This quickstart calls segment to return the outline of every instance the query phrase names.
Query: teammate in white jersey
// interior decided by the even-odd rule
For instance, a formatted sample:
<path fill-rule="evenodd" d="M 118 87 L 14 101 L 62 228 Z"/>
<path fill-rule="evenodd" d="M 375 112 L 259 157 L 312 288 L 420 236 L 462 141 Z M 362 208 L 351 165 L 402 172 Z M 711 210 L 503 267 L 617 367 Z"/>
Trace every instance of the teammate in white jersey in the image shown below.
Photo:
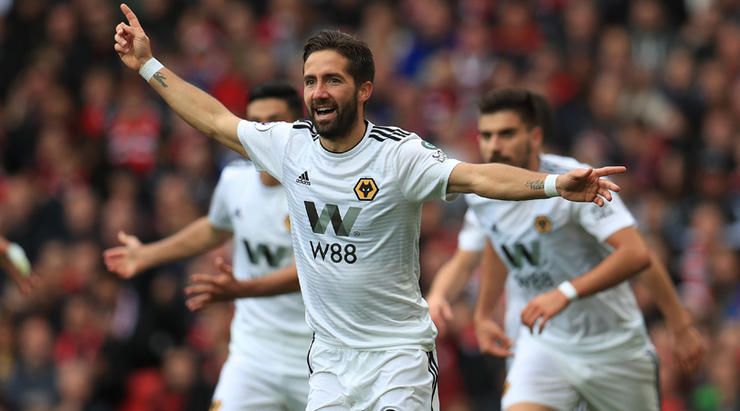
<path fill-rule="evenodd" d="M 187 287 L 188 307 L 198 309 L 214 301 L 237 299 L 235 313 L 231 326 L 229 356 L 223 367 L 213 398 L 214 405 L 221 411 L 305 410 L 308 391 L 308 373 L 306 355 L 312 336 L 305 320 L 305 311 L 299 290 L 293 257 L 287 206 L 284 190 L 275 179 L 265 172 L 258 172 L 252 164 L 242 159 L 229 164 L 222 172 L 213 196 L 208 217 L 202 217 L 177 233 L 154 243 L 143 245 L 134 237 L 121 233 L 119 237 L 124 246 L 104 251 L 107 268 L 128 279 L 152 266 L 198 254 L 221 244 L 233 237 L 233 254 L 234 276 L 224 273 L 215 276 L 200 274 L 193 275 L 194 283 Z M 290 121 L 302 117 L 302 103 L 294 87 L 279 83 L 267 83 L 252 89 L 246 117 L 257 122 Z"/>
<path fill-rule="evenodd" d="M 395 127 L 377 127 L 365 119 L 364 106 L 373 91 L 374 64 L 371 51 L 364 43 L 338 31 L 323 31 L 311 37 L 304 46 L 303 69 L 304 97 L 312 122 L 262 124 L 241 120 L 204 92 L 187 83 L 152 57 L 148 39 L 131 9 L 121 5 L 129 24 L 121 23 L 116 27 L 115 48 L 125 65 L 138 71 L 175 111 L 196 128 L 253 161 L 281 181 L 287 192 L 295 257 L 309 325 L 315 332 L 315 343 L 309 352 L 310 382 L 308 410 L 404 410 L 437 409 L 437 369 L 434 359 L 434 340 L 436 332 L 419 288 L 418 240 L 421 208 L 423 201 L 447 198 L 448 194 L 474 192 L 492 198 L 519 200 L 559 195 L 571 200 L 603 204 L 619 186 L 599 177 L 625 171 L 623 167 L 585 168 L 553 176 L 499 164 L 468 164 L 449 159 L 442 151 L 413 134 Z"/>
<path fill-rule="evenodd" d="M 518 340 L 503 399 L 503 408 L 510 410 L 570 410 L 583 400 L 596 410 L 658 410 L 657 370 L 639 310 L 626 280 L 649 262 L 647 250 L 631 216 L 618 198 L 602 208 L 555 199 L 510 203 L 468 196 L 469 210 L 459 237 L 458 252 L 439 272 L 429 296 L 434 321 L 442 325 L 450 315 L 449 300 L 459 293 L 480 256 L 487 235 L 496 247 L 493 272 L 482 274 L 480 297 L 476 310 L 476 325 L 482 351 L 499 356 L 512 355 L 512 341 Z M 553 171 L 583 166 L 572 159 L 540 154 L 543 136 L 549 127 L 549 108 L 543 98 L 523 90 L 493 91 L 482 100 L 479 124 L 479 142 L 482 156 L 487 161 L 505 162 L 533 169 Z M 678 341 L 678 358 L 688 369 L 696 366 L 704 350 L 702 339 L 692 324 L 688 312 L 682 307 L 663 266 L 655 258 L 644 276 Z M 506 336 L 490 317 L 504 285 L 507 293 Z M 520 330 L 520 319 L 529 329 Z"/>

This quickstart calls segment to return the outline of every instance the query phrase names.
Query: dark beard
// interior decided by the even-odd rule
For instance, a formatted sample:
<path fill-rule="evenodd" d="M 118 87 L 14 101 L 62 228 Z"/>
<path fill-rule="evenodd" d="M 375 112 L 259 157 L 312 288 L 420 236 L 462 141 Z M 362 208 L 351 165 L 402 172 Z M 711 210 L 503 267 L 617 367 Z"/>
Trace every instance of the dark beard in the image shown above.
<path fill-rule="evenodd" d="M 353 99 L 344 107 L 337 106 L 336 112 L 337 114 L 336 119 L 328 123 L 319 123 L 315 118 L 315 112 L 310 109 L 310 117 L 316 129 L 321 136 L 329 140 L 337 140 L 347 135 L 357 119 L 357 102 Z"/>
<path fill-rule="evenodd" d="M 528 168 L 528 163 L 532 149 L 531 144 L 527 144 L 525 154 L 523 160 L 519 162 L 516 162 L 510 157 L 501 156 L 494 153 L 489 160 L 489 163 L 501 163 L 521 168 Z"/>

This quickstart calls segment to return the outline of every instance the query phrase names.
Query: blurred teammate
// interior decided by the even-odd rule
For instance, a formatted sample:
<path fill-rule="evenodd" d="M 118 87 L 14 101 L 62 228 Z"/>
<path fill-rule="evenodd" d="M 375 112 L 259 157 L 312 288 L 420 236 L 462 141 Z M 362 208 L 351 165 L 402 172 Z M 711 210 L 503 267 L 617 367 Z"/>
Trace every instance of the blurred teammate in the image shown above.
<path fill-rule="evenodd" d="M 208 217 L 202 217 L 172 236 L 143 246 L 136 237 L 120 233 L 119 238 L 124 245 L 104 251 L 104 257 L 107 268 L 127 279 L 153 266 L 199 254 L 223 243 L 233 237 L 234 276 L 225 266 L 217 276 L 196 274 L 187 290 L 189 308 L 198 309 L 214 301 L 235 299 L 236 311 L 232 322 L 229 356 L 223 367 L 213 398 L 214 408 L 223 411 L 305 410 L 308 391 L 308 372 L 306 364 L 306 353 L 311 340 L 311 333 L 305 321 L 305 311 L 299 290 L 293 257 L 285 192 L 277 181 L 265 172 L 258 172 L 252 164 L 238 159 L 224 168 L 214 193 Z M 293 121 L 302 116 L 302 103 L 296 91 L 290 86 L 278 83 L 267 83 L 252 90 L 245 117 L 254 122 Z"/>
<path fill-rule="evenodd" d="M 507 378 L 502 404 L 506 410 L 570 410 L 584 400 L 593 410 L 660 410 L 655 353 L 646 334 L 641 314 L 626 279 L 649 267 L 644 277 L 680 343 L 679 358 L 686 368 L 694 368 L 703 354 L 704 345 L 687 312 L 681 305 L 664 268 L 656 258 L 652 260 L 629 212 L 618 197 L 602 208 L 552 199 L 514 203 L 485 199 L 472 195 L 466 197 L 470 209 L 466 215 L 456 254 L 439 272 L 429 296 L 431 315 L 442 328 L 451 314 L 448 302 L 460 292 L 480 257 L 487 236 L 495 246 L 492 272 L 483 273 L 475 318 L 481 351 L 498 356 L 510 356 L 516 339 L 516 351 Z M 480 103 L 479 142 L 482 156 L 488 162 L 502 162 L 535 170 L 555 172 L 584 166 L 570 158 L 541 154 L 542 140 L 549 126 L 550 110 L 543 98 L 523 90 L 506 89 L 489 93 Z M 505 286 L 507 292 L 506 335 L 492 319 L 493 310 Z M 520 331 L 520 321 L 528 327 Z"/>
<path fill-rule="evenodd" d="M 304 47 L 304 97 L 312 122 L 262 124 L 241 120 L 205 93 L 182 80 L 152 57 L 149 41 L 134 14 L 125 5 L 121 7 L 129 23 L 117 25 L 114 46 L 125 65 L 138 71 L 175 111 L 196 128 L 253 161 L 279 180 L 286 189 L 291 220 L 294 250 L 309 325 L 315 333 L 315 342 L 309 352 L 310 390 L 307 410 L 407 410 L 438 409 L 434 340 L 436 332 L 419 288 L 418 237 L 422 202 L 455 193 L 472 192 L 501 199 L 533 199 L 558 194 L 571 200 L 603 203 L 617 186 L 599 177 L 624 171 L 623 167 L 575 170 L 564 175 L 548 175 L 498 164 L 468 164 L 449 159 L 442 151 L 401 128 L 376 126 L 365 119 L 364 106 L 373 91 L 374 66 L 372 53 L 365 44 L 341 32 L 323 31 L 311 37 Z"/>

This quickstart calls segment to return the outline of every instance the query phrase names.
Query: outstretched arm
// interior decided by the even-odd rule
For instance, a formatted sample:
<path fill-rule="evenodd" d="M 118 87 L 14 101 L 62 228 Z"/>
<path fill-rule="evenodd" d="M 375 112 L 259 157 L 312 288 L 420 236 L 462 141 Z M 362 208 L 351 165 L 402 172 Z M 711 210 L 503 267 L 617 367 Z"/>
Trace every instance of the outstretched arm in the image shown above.
<path fill-rule="evenodd" d="M 523 200 L 540 199 L 555 195 L 559 195 L 568 200 L 580 202 L 593 202 L 600 206 L 604 204 L 605 199 L 609 201 L 613 198 L 610 191 L 619 191 L 619 186 L 612 182 L 601 177 L 625 172 L 627 168 L 619 166 L 594 169 L 574 169 L 565 174 L 558 175 L 555 179 L 547 181 L 547 174 L 527 170 L 498 163 L 490 164 L 481 164 L 461 163 L 454 168 L 449 177 L 447 192 L 452 193 L 474 193 L 484 197 L 505 200 Z M 552 193 L 547 192 L 548 187 Z"/>
<path fill-rule="evenodd" d="M 156 71 L 147 81 L 164 99 L 171 108 L 190 125 L 229 148 L 247 158 L 246 152 L 239 141 L 237 134 L 237 127 L 240 119 L 234 115 L 219 102 L 208 94 L 183 80 L 174 73 L 158 64 L 153 58 L 149 40 L 135 14 L 126 4 L 121 4 L 120 8 L 128 20 L 128 24 L 119 23 L 116 29 L 114 48 L 125 65 L 130 68 L 138 71 L 144 68 Z"/>
<path fill-rule="evenodd" d="M 295 263 L 264 276 L 247 280 L 238 280 L 234 277 L 232 267 L 224 262 L 222 258 L 217 258 L 215 262 L 216 267 L 220 272 L 214 275 L 206 274 L 194 274 L 191 278 L 191 285 L 186 287 L 185 292 L 188 297 L 186 303 L 190 310 L 197 311 L 215 302 L 228 301 L 240 298 L 265 297 L 294 292 L 300 290 Z"/>
<path fill-rule="evenodd" d="M 426 299 L 428 303 L 431 317 L 438 329 L 441 336 L 446 335 L 447 323 L 452 320 L 452 311 L 450 306 L 450 302 L 456 299 L 460 294 L 469 280 L 473 271 L 477 266 L 480 260 L 481 252 L 477 251 L 469 251 L 457 249 L 453 257 L 449 260 L 440 268 L 435 277 L 429 293 Z"/>
<path fill-rule="evenodd" d="M 143 245 L 136 237 L 120 232 L 118 238 L 122 245 L 104 251 L 104 261 L 108 270 L 115 273 L 124 278 L 130 278 L 147 269 L 164 263 L 194 256 L 225 242 L 233 233 L 215 228 L 206 217 L 201 217 L 173 235 L 153 243 Z"/>
<path fill-rule="evenodd" d="M 634 226 L 620 229 L 605 241 L 615 250 L 605 258 L 591 270 L 570 281 L 578 298 L 589 296 L 614 286 L 637 274 L 650 264 L 649 253 L 642 237 Z M 532 331 L 538 319 L 540 320 L 539 332 L 541 332 L 548 321 L 564 309 L 569 304 L 570 300 L 560 289 L 556 288 L 539 295 L 530 301 L 522 311 L 521 316 L 522 321 Z"/>
<path fill-rule="evenodd" d="M 705 340 L 694 325 L 690 313 L 682 304 L 675 290 L 665 267 L 658 257 L 651 252 L 651 264 L 638 278 L 652 294 L 654 299 L 665 319 L 667 326 L 673 336 L 673 351 L 681 366 L 686 372 L 692 372 L 700 363 L 706 352 L 707 344 Z"/>

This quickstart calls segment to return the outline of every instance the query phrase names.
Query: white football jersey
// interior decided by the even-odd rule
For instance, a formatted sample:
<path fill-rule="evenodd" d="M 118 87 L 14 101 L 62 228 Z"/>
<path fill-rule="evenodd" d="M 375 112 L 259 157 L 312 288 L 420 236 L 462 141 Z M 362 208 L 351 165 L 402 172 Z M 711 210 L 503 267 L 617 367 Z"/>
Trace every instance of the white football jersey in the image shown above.
<path fill-rule="evenodd" d="M 259 180 L 259 173 L 251 163 L 243 160 L 238 160 L 231 163 L 223 170 L 213 196 L 209 212 L 209 221 L 215 227 L 233 232 L 233 269 L 236 279 L 243 280 L 260 277 L 291 264 L 293 256 L 287 205 L 284 191 L 281 186 L 266 186 Z M 301 368 L 305 368 L 305 354 L 311 341 L 311 331 L 306 324 L 304 306 L 299 292 L 275 296 L 239 299 L 235 301 L 236 310 L 231 328 L 230 353 L 243 355 L 255 349 L 249 345 L 254 343 L 254 336 L 273 341 L 289 354 L 295 354 L 303 363 Z"/>
<path fill-rule="evenodd" d="M 328 344 L 366 350 L 406 347 L 433 349 L 436 332 L 419 287 L 419 234 L 422 203 L 427 200 L 446 197 L 447 179 L 458 161 L 448 159 L 442 151 L 413 134 L 394 127 L 378 127 L 368 122 L 366 132 L 361 141 L 346 153 L 332 153 L 322 147 L 311 122 L 279 123 L 257 123 L 241 121 L 238 127 L 239 138 L 255 164 L 280 180 L 286 191 L 291 219 L 294 251 L 309 325 L 315 332 L 316 339 Z"/>
<path fill-rule="evenodd" d="M 487 232 L 496 251 L 508 269 L 506 286 L 507 296 L 507 328 L 520 323 L 519 316 L 521 311 L 532 298 L 590 270 L 612 252 L 605 240 L 621 229 L 635 225 L 635 221 L 617 194 L 603 208 L 591 203 L 574 203 L 559 197 L 521 202 L 511 202 L 487 199 L 474 195 L 466 195 L 466 200 L 481 226 Z M 582 354 L 602 353 L 606 350 L 643 350 L 648 342 L 642 316 L 628 282 L 623 283 L 591 296 L 573 301 L 565 310 L 553 318 L 537 338 L 564 351 Z M 562 173 L 574 168 L 588 167 L 571 158 L 542 154 L 540 171 L 551 173 Z M 509 337 L 516 337 L 516 330 L 506 330 Z M 530 332 L 522 328 L 519 332 Z"/>

